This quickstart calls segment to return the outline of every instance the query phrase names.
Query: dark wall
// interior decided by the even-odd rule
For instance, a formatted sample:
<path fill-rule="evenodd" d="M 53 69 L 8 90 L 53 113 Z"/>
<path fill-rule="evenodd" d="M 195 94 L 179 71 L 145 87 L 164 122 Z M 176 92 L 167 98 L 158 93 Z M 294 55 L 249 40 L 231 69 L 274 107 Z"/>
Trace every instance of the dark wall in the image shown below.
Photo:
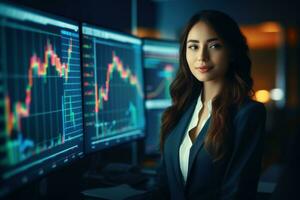
<path fill-rule="evenodd" d="M 298 14 L 299 4 L 297 0 L 251 0 L 246 1 L 232 0 L 229 1 L 215 0 L 208 1 L 204 0 L 136 0 L 137 4 L 137 22 L 138 27 L 143 27 L 155 29 L 161 32 L 164 39 L 176 39 L 187 21 L 195 12 L 205 9 L 216 9 L 225 12 L 234 18 L 240 24 L 253 24 L 268 21 L 276 21 L 285 24 L 300 24 L 300 15 Z M 54 0 L 9 0 L 13 2 L 23 5 L 70 18 L 80 22 L 86 22 L 104 27 L 127 32 L 131 32 L 131 14 L 132 0 Z"/>
<path fill-rule="evenodd" d="M 8 2 L 11 2 L 40 10 L 57 15 L 69 18 L 75 20 L 79 22 L 84 22 L 96 25 L 103 27 L 126 32 L 131 32 L 131 0 L 82 0 L 78 1 L 72 0 L 17 0 L 12 0 Z"/>
<path fill-rule="evenodd" d="M 233 0 L 224 1 L 220 0 L 212 0 L 208 1 L 204 0 L 188 0 L 182 1 L 176 0 L 162 1 L 156 0 L 158 12 L 157 13 L 158 20 L 157 27 L 162 33 L 163 37 L 172 38 L 177 38 L 182 29 L 192 15 L 201 10 L 208 9 L 214 9 L 222 11 L 226 13 L 236 20 L 240 24 L 255 24 L 267 21 L 274 21 L 289 25 L 297 24 L 298 25 L 300 21 L 299 8 L 300 2 L 296 0 L 249 0 L 245 1 Z"/>

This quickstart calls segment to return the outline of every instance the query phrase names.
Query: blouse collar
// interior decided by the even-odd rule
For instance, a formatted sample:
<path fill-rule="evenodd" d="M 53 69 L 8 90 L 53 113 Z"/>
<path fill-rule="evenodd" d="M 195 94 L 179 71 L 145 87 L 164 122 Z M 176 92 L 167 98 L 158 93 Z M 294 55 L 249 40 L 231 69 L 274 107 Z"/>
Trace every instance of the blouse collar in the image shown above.
<path fill-rule="evenodd" d="M 192 118 L 190 125 L 188 129 L 189 130 L 197 125 L 198 121 L 198 115 L 200 110 L 202 109 L 203 105 L 201 98 L 202 96 L 202 90 L 198 98 L 197 102 Z M 211 99 L 207 102 L 208 112 L 209 112 L 208 114 L 208 118 L 211 114 L 212 110 L 212 99 Z"/>

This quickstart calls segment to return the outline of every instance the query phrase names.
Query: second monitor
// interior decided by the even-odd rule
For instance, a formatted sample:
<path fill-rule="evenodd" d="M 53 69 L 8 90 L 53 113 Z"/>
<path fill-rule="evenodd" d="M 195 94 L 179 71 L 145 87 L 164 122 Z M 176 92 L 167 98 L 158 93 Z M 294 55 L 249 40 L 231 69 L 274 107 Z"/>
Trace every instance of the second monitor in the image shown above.
<path fill-rule="evenodd" d="M 144 68 L 146 103 L 146 129 L 145 152 L 148 155 L 154 155 L 159 154 L 159 138 L 161 122 L 161 118 L 163 113 L 165 109 L 171 105 L 171 100 L 169 88 L 171 83 L 175 77 L 178 69 L 179 63 L 178 52 L 179 54 L 179 43 L 175 41 L 171 41 L 148 39 L 143 39 L 143 52 Z"/>
<path fill-rule="evenodd" d="M 141 52 L 141 40 L 133 36 L 119 33 L 83 24 L 82 29 L 82 36 L 83 80 L 84 102 L 84 118 L 86 146 L 86 151 L 91 152 L 113 145 L 142 137 L 145 135 L 144 130 L 145 123 L 144 114 L 144 99 Z"/>

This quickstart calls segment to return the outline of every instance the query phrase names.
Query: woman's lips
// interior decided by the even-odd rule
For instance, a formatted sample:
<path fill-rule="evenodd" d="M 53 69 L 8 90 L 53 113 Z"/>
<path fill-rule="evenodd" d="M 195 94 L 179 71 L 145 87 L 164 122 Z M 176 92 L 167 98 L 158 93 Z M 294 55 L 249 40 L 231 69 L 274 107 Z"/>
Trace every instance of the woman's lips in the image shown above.
<path fill-rule="evenodd" d="M 206 66 L 203 66 L 195 68 L 202 73 L 205 73 L 211 70 L 212 68 L 213 67 Z"/>

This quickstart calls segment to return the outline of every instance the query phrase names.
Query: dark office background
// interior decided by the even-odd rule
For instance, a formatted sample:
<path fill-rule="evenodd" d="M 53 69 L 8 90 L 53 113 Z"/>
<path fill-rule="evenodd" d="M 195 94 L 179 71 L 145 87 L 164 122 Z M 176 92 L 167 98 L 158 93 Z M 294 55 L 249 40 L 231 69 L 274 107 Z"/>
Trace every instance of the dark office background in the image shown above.
<path fill-rule="evenodd" d="M 300 18 L 298 14 L 299 4 L 297 0 L 291 1 L 261 1 L 257 0 L 249 1 L 241 1 L 235 0 L 227 1 L 215 0 L 211 1 L 195 0 L 188 0 L 184 1 L 176 0 L 138 0 L 134 1 L 128 0 L 88 0 L 84 1 L 58 0 L 49 1 L 29 0 L 12 0 L 12 2 L 52 13 L 58 15 L 70 18 L 79 21 L 83 21 L 109 28 L 130 32 L 131 28 L 132 6 L 132 2 L 136 2 L 137 6 L 137 23 L 138 27 L 160 32 L 163 38 L 176 39 L 187 20 L 197 11 L 205 9 L 215 9 L 223 11 L 227 13 L 231 16 L 240 24 L 254 24 L 266 21 L 275 21 L 287 25 L 295 26 L 299 24 Z"/>
<path fill-rule="evenodd" d="M 283 88 L 286 95 L 285 101 L 278 103 L 271 101 L 264 102 L 268 110 L 267 129 L 267 134 L 261 179 L 261 183 L 274 182 L 280 181 L 286 165 L 290 165 L 292 155 L 298 150 L 292 147 L 297 145 L 296 135 L 300 130 L 300 79 L 300 59 L 299 30 L 300 24 L 299 1 L 269 1 L 253 0 L 241 1 L 235 0 L 229 1 L 213 0 L 209 1 L 199 0 L 92 0 L 77 1 L 65 0 L 12 0 L 11 2 L 75 20 L 79 22 L 84 22 L 119 31 L 131 33 L 133 24 L 136 28 L 135 35 L 142 37 L 150 37 L 160 39 L 178 40 L 181 31 L 187 21 L 195 12 L 205 9 L 216 9 L 226 12 L 238 22 L 247 37 L 249 43 L 251 56 L 253 60 L 253 75 L 255 83 L 254 90 L 270 90 L 278 86 L 277 79 L 283 80 Z M 107 160 L 121 162 L 131 162 L 134 158 L 136 162 L 149 164 L 147 159 L 142 155 L 143 141 L 138 141 L 135 146 L 138 151 L 137 159 L 132 157 L 132 144 L 125 144 L 115 148 L 115 152 L 105 150 L 99 155 L 95 154 L 50 174 L 47 179 L 38 180 L 20 190 L 20 194 L 31 195 L 37 198 L 45 198 L 52 194 L 56 196 L 65 192 L 64 197 L 74 197 L 74 191 L 79 191 L 85 183 L 82 179 L 82 174 L 96 163 L 101 164 L 102 160 Z M 260 199 L 269 199 L 270 194 L 264 196 L 267 190 L 272 190 L 273 186 L 264 184 L 261 193 Z M 261 31 L 262 27 L 269 28 L 274 31 Z M 132 23 L 132 19 L 136 19 L 136 24 Z M 289 173 L 287 177 L 293 177 Z"/>

